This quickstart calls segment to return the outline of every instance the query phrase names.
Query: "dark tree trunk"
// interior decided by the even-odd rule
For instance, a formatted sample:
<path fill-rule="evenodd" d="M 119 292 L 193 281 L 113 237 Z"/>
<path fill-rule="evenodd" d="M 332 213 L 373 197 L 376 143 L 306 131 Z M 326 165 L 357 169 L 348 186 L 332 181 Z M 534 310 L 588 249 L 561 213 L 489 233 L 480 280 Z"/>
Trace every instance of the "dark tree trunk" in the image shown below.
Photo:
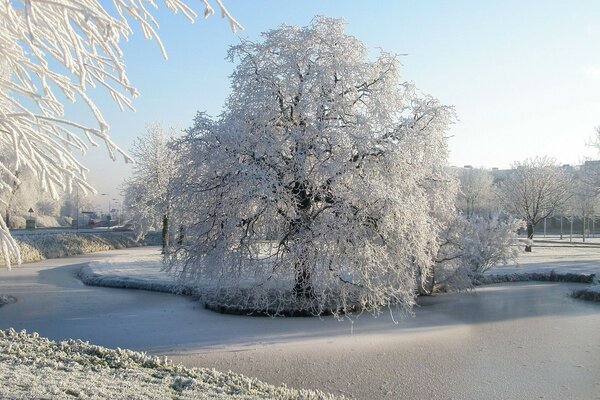
<path fill-rule="evenodd" d="M 296 298 L 314 298 L 314 289 L 312 284 L 311 273 L 309 268 L 305 262 L 300 261 L 296 264 L 295 269 L 295 279 L 294 294 Z"/>
<path fill-rule="evenodd" d="M 167 248 L 169 244 L 169 218 L 167 214 L 166 213 L 163 217 L 162 232 L 162 243 L 163 253 L 165 253 Z"/>
<path fill-rule="evenodd" d="M 7 227 L 10 228 L 10 213 L 8 209 L 8 205 L 7 208 L 5 215 L 5 222 Z"/>
<path fill-rule="evenodd" d="M 301 254 L 301 259 L 296 262 L 295 267 L 295 283 L 293 291 L 296 298 L 314 298 L 314 289 L 312 281 L 312 277 L 311 264 L 306 261 L 311 259 L 307 256 L 311 250 L 306 244 L 303 244 Z M 309 217 L 308 215 L 312 205 L 312 199 L 307 190 L 307 186 L 304 182 L 296 181 L 292 188 L 292 193 L 296 198 L 296 205 L 299 217 L 292 221 L 290 229 L 295 235 L 308 223 Z"/>
<path fill-rule="evenodd" d="M 528 222 L 527 225 L 527 237 L 529 242 L 528 243 L 525 247 L 525 252 L 532 252 L 532 243 L 531 245 L 534 235 L 534 226 L 533 224 Z"/>
<path fill-rule="evenodd" d="M 182 246 L 184 241 L 185 235 L 185 227 L 182 225 L 180 225 L 179 230 L 179 234 L 177 242 L 178 245 Z"/>

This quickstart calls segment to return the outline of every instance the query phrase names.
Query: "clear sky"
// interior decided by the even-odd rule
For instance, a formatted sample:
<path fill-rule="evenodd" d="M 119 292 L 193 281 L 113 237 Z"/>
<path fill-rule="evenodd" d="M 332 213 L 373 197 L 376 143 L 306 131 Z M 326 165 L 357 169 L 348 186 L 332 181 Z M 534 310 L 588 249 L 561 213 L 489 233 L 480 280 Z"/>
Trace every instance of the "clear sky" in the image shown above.
<path fill-rule="evenodd" d="M 348 22 L 347 31 L 367 44 L 375 55 L 379 48 L 407 56 L 402 57 L 404 79 L 415 83 L 421 91 L 437 97 L 441 102 L 455 107 L 459 120 L 450 131 L 450 164 L 506 168 L 514 161 L 539 155 L 550 155 L 562 163 L 576 164 L 585 156 L 596 155 L 585 144 L 600 121 L 600 2 L 596 0 L 552 1 L 548 0 L 455 1 L 253 0 L 223 0 L 230 11 L 246 29 L 237 35 L 257 40 L 262 32 L 285 23 L 307 25 L 316 14 L 345 18 Z M 191 25 L 180 15 L 173 15 L 163 7 L 156 14 L 161 27 L 159 32 L 169 54 L 169 60 L 163 60 L 155 43 L 146 41 L 138 31 L 124 46 L 129 76 L 142 95 L 134 101 L 137 112 L 121 112 L 102 93 L 93 93 L 112 128 L 112 137 L 121 147 L 129 148 L 133 139 L 142 133 L 146 124 L 155 120 L 178 129 L 188 128 L 196 111 L 204 110 L 213 115 L 218 115 L 229 91 L 228 77 L 234 68 L 225 58 L 228 47 L 240 40 L 217 14 Z M 90 169 L 89 177 L 100 193 L 109 193 L 111 198 L 118 195 L 118 186 L 130 170 L 122 161 L 111 162 L 103 149 L 91 151 L 84 161 Z M 79 105 L 68 108 L 71 113 L 85 113 Z M 192 2 L 200 14 L 202 10 L 200 1 Z"/>

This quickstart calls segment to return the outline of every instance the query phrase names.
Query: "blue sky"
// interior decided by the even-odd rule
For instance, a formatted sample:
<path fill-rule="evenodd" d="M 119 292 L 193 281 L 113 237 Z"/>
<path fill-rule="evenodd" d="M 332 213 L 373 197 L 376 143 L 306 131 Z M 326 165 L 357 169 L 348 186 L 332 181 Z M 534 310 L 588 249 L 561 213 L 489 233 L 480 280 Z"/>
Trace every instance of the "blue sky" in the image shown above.
<path fill-rule="evenodd" d="M 422 92 L 436 96 L 441 102 L 455 107 L 459 120 L 450 131 L 450 164 L 505 168 L 514 161 L 538 155 L 554 156 L 560 163 L 577 163 L 584 157 L 596 155 L 584 145 L 600 121 L 600 1 L 399 1 L 307 0 L 303 1 L 261 0 L 224 0 L 229 10 L 246 27 L 239 36 L 258 39 L 261 32 L 285 23 L 307 25 L 316 14 L 345 18 L 348 22 L 347 31 L 365 42 L 375 55 L 379 48 L 403 55 L 403 79 L 414 82 Z M 225 58 L 228 47 L 240 39 L 229 30 L 228 24 L 216 14 L 206 20 L 201 19 L 192 25 L 180 15 L 173 15 L 163 7 L 156 14 L 161 26 L 160 33 L 170 58 L 163 61 L 156 43 L 146 41 L 137 31 L 124 46 L 129 76 L 142 95 L 134 101 L 137 112 L 120 112 L 103 93 L 93 93 L 111 126 L 113 139 L 124 148 L 129 148 L 133 139 L 144 131 L 145 124 L 156 120 L 180 130 L 188 126 L 197 110 L 204 110 L 215 116 L 219 113 L 229 91 L 228 77 L 234 68 Z M 91 170 L 89 177 L 100 193 L 118 194 L 117 187 L 130 169 L 120 161 L 112 163 L 102 149 L 91 152 L 84 160 Z M 81 107 L 73 106 L 70 111 L 80 113 Z"/>

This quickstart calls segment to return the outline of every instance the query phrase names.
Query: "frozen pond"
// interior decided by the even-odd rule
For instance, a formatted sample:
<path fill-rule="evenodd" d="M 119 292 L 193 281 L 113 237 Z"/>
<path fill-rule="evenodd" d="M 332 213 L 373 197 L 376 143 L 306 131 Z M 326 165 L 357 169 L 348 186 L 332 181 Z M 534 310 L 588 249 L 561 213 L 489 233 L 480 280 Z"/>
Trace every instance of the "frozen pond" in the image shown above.
<path fill-rule="evenodd" d="M 487 286 L 468 294 L 456 294 L 422 299 L 414 317 L 407 317 L 396 325 L 386 315 L 376 319 L 365 315 L 353 323 L 326 318 L 285 318 L 277 319 L 220 315 L 205 310 L 187 298 L 161 293 L 84 286 L 75 276 L 81 264 L 93 260 L 144 254 L 149 249 L 127 249 L 25 265 L 9 271 L 0 270 L 0 293 L 11 294 L 20 299 L 17 303 L 0 308 L 0 328 L 27 329 L 55 339 L 73 337 L 110 347 L 123 347 L 163 354 L 189 366 L 201 366 L 244 373 L 272 383 L 284 383 L 296 387 L 316 388 L 357 398 L 503 398 L 547 398 L 565 399 L 600 398 L 600 305 L 572 299 L 567 294 L 582 285 L 535 282 Z M 585 261 L 593 264 L 590 255 Z"/>

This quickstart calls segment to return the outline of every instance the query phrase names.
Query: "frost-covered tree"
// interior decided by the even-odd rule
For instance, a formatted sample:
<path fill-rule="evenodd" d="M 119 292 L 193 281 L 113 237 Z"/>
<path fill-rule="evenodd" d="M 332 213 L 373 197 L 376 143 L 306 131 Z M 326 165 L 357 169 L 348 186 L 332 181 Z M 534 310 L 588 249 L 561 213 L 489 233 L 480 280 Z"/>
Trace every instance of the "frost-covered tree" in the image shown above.
<path fill-rule="evenodd" d="M 229 50 L 229 59 L 238 63 L 232 76 L 232 90 L 221 118 L 213 122 L 201 114 L 183 142 L 181 167 L 185 172 L 177 186 L 178 205 L 187 222 L 185 240 L 170 252 L 174 258 L 171 267 L 181 280 L 214 287 L 213 300 L 225 305 L 277 313 L 292 304 L 309 312 L 366 310 L 374 312 L 392 304 L 408 309 L 413 305 L 418 283 L 430 273 L 438 250 L 437 235 L 443 223 L 440 219 L 452 212 L 456 193 L 454 179 L 447 174 L 445 133 L 453 117 L 452 109 L 441 105 L 432 97 L 420 95 L 413 86 L 400 80 L 400 64 L 395 56 L 384 52 L 371 61 L 364 43 L 344 33 L 344 21 L 318 17 L 308 27 L 284 26 L 264 33 L 261 42 L 243 41 Z"/>
<path fill-rule="evenodd" d="M 170 146 L 169 141 L 173 136 L 173 132 L 166 133 L 160 123 L 153 123 L 148 126 L 145 134 L 135 140 L 130 153 L 136 162 L 133 167 L 132 176 L 124 183 L 125 205 L 126 211 L 134 223 L 137 234 L 144 235 L 149 229 L 162 229 L 163 248 L 168 245 L 169 235 L 169 223 L 172 207 L 171 185 L 174 177 L 177 172 L 176 155 Z"/>
<path fill-rule="evenodd" d="M 571 217 L 580 217 L 582 224 L 582 240 L 585 241 L 586 229 L 586 225 L 589 229 L 590 219 L 595 218 L 600 207 L 599 201 L 598 170 L 598 163 L 588 161 L 578 170 L 573 172 L 570 177 L 570 183 L 569 188 L 572 195 L 565 206 Z"/>
<path fill-rule="evenodd" d="M 151 12 L 157 3 L 147 0 L 114 0 L 109 7 L 97 0 L 48 1 L 43 0 L 13 0 L 0 3 L 0 147 L 6 146 L 9 152 L 8 157 L 16 166 L 16 170 L 30 169 L 42 187 L 55 198 L 59 189 L 70 191 L 73 186 L 78 186 L 83 190 L 91 190 L 85 179 L 85 168 L 74 155 L 74 150 L 85 152 L 90 144 L 96 146 L 98 141 L 106 146 L 112 159 L 117 152 L 129 159 L 108 135 L 108 125 L 101 112 L 88 95 L 88 88 L 99 87 L 106 89 L 120 108 L 131 107 L 131 98 L 138 94 L 126 75 L 121 42 L 133 33 L 133 25 L 137 24 L 146 38 L 157 40 L 164 55 L 167 56 L 156 32 L 158 24 Z M 65 117 L 63 99 L 74 101 L 78 99 L 86 104 L 97 120 L 97 127 L 86 126 Z M 9 266 L 9 254 L 18 255 L 17 248 L 8 231 L 4 219 L 0 216 L 0 250 Z M 164 0 L 165 6 L 174 12 L 180 12 L 192 21 L 197 14 L 182 0 Z M 4 162 L 0 162 L 0 188 L 19 179 Z M 239 26 L 223 5 L 222 0 L 214 0 L 234 30 Z M 202 0 L 205 5 L 205 17 L 214 12 L 207 0 Z"/>
<path fill-rule="evenodd" d="M 519 255 L 518 246 L 518 230 L 525 226 L 522 220 L 512 219 L 506 220 L 497 216 L 488 216 L 474 215 L 467 219 L 464 215 L 459 214 L 448 223 L 439 235 L 440 249 L 437 256 L 434 271 L 429 282 L 428 293 L 432 293 L 436 291 L 450 291 L 459 290 L 470 287 L 474 278 L 497 265 L 516 261 Z"/>
<path fill-rule="evenodd" d="M 468 219 L 473 217 L 476 214 L 483 214 L 490 211 L 494 190 L 494 180 L 490 172 L 484 169 L 474 168 L 465 168 L 458 171 L 458 177 L 460 183 L 458 197 L 458 207 Z"/>
<path fill-rule="evenodd" d="M 546 157 L 541 157 L 515 163 L 511 172 L 507 178 L 501 182 L 499 192 L 500 199 L 506 211 L 515 216 L 524 220 L 527 225 L 527 231 L 528 243 L 524 249 L 529 253 L 532 249 L 532 242 L 536 225 L 545 218 L 551 216 L 567 202 L 572 195 L 566 176 L 553 159 Z"/>

